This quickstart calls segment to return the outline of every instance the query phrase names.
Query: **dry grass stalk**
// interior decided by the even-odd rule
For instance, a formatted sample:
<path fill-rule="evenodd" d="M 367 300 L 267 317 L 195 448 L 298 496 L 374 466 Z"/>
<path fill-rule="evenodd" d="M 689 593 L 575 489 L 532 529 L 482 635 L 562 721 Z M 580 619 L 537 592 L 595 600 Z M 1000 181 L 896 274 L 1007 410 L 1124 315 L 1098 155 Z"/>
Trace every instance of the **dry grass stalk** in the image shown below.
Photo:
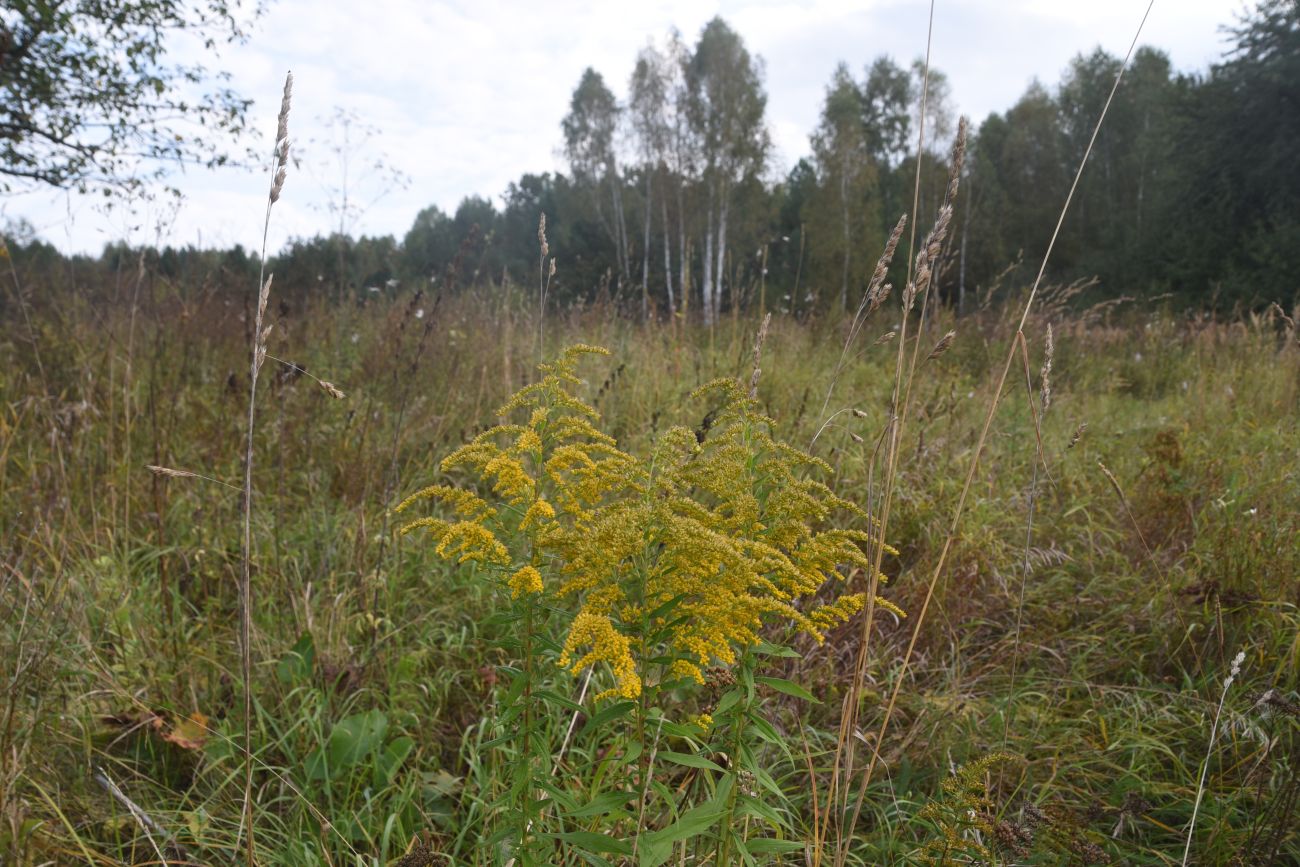
<path fill-rule="evenodd" d="M 949 182 L 944 203 L 921 250 L 912 262 L 902 300 L 903 318 L 896 362 L 891 418 L 886 428 L 889 444 L 886 456 L 886 469 L 880 519 L 881 543 L 875 551 L 872 586 L 869 594 L 858 666 L 865 667 L 867 660 L 866 651 L 874 618 L 874 597 L 883 560 L 883 541 L 890 514 L 897 469 L 898 445 L 910 411 L 911 396 L 919 353 L 919 339 L 915 344 L 904 377 L 904 357 L 910 313 L 919 293 L 923 293 L 923 302 L 917 327 L 918 335 L 925 325 L 932 270 L 942 247 L 951 220 L 953 197 L 957 194 L 965 156 L 968 125 L 964 116 L 960 121 L 951 153 Z M 869 777 L 864 775 L 850 826 L 856 824 Z M 931 352 L 930 358 L 936 357 L 948 348 L 955 333 L 940 340 Z M 880 340 L 893 339 L 891 332 Z M 851 760 L 853 747 L 850 743 L 849 752 Z M 872 767 L 878 756 L 872 755 Z"/>
<path fill-rule="evenodd" d="M 556 262 L 553 256 L 550 260 L 548 268 L 547 258 L 549 254 L 549 245 L 546 233 L 546 217 L 544 212 L 540 215 L 537 235 L 539 244 L 539 272 L 538 295 L 538 322 L 536 356 L 538 364 L 542 361 L 544 350 L 545 316 L 546 300 L 552 280 L 556 273 Z"/>
<path fill-rule="evenodd" d="M 146 465 L 146 468 L 156 475 L 173 478 L 201 478 L 198 474 L 191 472 L 153 465 Z"/>
<path fill-rule="evenodd" d="M 758 383 L 761 373 L 761 358 L 762 348 L 767 336 L 772 314 L 769 311 L 763 319 L 756 337 L 753 350 L 753 368 L 749 385 L 749 399 L 756 399 Z"/>
<path fill-rule="evenodd" d="M 1075 430 L 1066 448 L 1069 449 L 1073 449 L 1080 441 L 1086 432 L 1089 425 L 1085 422 L 1079 425 Z"/>
<path fill-rule="evenodd" d="M 286 366 L 296 375 L 304 375 L 315 381 L 326 394 L 335 399 L 346 399 L 346 394 L 333 383 L 319 378 L 312 374 L 300 365 L 285 360 L 275 356 L 265 355 L 266 358 Z M 271 334 L 269 325 L 263 332 L 267 335 Z"/>
<path fill-rule="evenodd" d="M 1186 867 L 1190 854 L 1190 850 L 1200 805 L 1202 801 L 1208 769 L 1217 735 L 1220 717 L 1229 691 L 1240 671 L 1241 665 L 1245 658 L 1245 651 L 1239 651 L 1233 659 L 1229 674 L 1224 681 L 1220 699 L 1212 724 L 1206 755 L 1203 763 L 1192 815 L 1188 827 L 1184 853 L 1182 860 L 1182 867 Z"/>
<path fill-rule="evenodd" d="M 883 282 L 891 263 L 904 227 L 907 223 L 907 214 L 900 216 L 878 260 L 875 271 L 854 315 L 839 358 L 832 373 L 820 415 L 825 418 L 834 389 L 840 377 L 850 361 L 850 351 L 865 322 L 887 297 L 892 289 L 891 285 Z"/>
<path fill-rule="evenodd" d="M 939 578 L 943 573 L 963 516 L 968 496 L 1017 350 L 1017 342 L 1013 341 L 989 402 L 985 417 L 954 512 L 950 528 L 942 546 L 919 610 L 914 617 L 911 634 L 894 687 L 891 691 L 875 742 L 881 744 L 892 718 L 902 686 L 907 680 L 907 672 Z M 1152 0 L 1139 23 L 1127 53 L 1117 73 L 1112 87 L 1075 174 L 1074 180 L 1058 217 L 1057 223 L 1022 312 L 1017 334 L 1022 339 L 1024 326 L 1033 307 L 1043 275 L 1082 174 L 1125 71 L 1128 67 L 1153 4 Z M 860 812 L 861 803 L 878 761 L 878 751 L 874 750 L 859 787 L 859 798 L 848 827 L 850 831 Z M 890 485 L 887 477 L 885 496 L 886 508 L 889 500 Z M 837 865 L 842 864 L 844 857 L 837 852 Z M 891 459 L 896 450 L 891 435 Z M 881 539 L 886 538 L 883 526 L 880 530 Z M 868 615 L 872 611 L 869 594 Z"/>
<path fill-rule="evenodd" d="M 146 469 L 150 471 L 155 475 L 167 478 L 193 478 L 211 482 L 236 490 L 240 489 L 236 486 L 228 483 L 205 475 L 189 471 L 154 465 L 146 465 Z"/>
<path fill-rule="evenodd" d="M 255 435 L 255 416 L 258 375 L 266 357 L 266 342 L 271 329 L 264 322 L 272 281 L 265 273 L 267 237 L 272 206 L 278 200 L 285 181 L 289 143 L 287 122 L 291 104 L 293 77 L 291 71 L 286 77 L 280 110 L 277 120 L 277 139 L 273 153 L 272 179 L 264 221 L 259 290 L 250 373 L 242 510 L 243 524 L 242 553 L 242 571 L 240 585 L 240 643 L 242 676 L 244 688 L 243 726 L 244 770 L 243 816 L 246 864 L 251 867 L 255 864 L 252 793 L 254 752 L 252 742 L 251 593 L 252 520 L 253 492 L 252 481 Z"/>
<path fill-rule="evenodd" d="M 937 342 L 927 357 L 925 361 L 931 361 L 936 359 L 945 353 L 951 346 L 955 338 L 956 334 L 955 330 L 950 330 Z"/>
<path fill-rule="evenodd" d="M 1050 378 L 1054 357 L 1054 337 L 1050 322 L 1047 327 L 1044 361 L 1040 374 L 1040 395 L 1042 412 L 1044 416 L 1050 407 L 1052 395 Z"/>
<path fill-rule="evenodd" d="M 331 382 L 317 379 L 318 384 L 329 396 L 335 399 L 344 399 L 347 395 Z"/>
<path fill-rule="evenodd" d="M 876 598 L 887 533 L 889 511 L 898 450 L 899 418 L 899 398 L 902 391 L 903 354 L 906 343 L 908 318 L 906 312 L 902 320 L 889 419 L 886 426 L 889 444 L 882 506 L 877 525 L 878 539 L 873 558 L 858 654 L 855 662 L 852 686 L 845 696 L 837 740 L 826 813 L 828 822 L 833 811 L 842 817 L 848 812 L 847 822 L 842 818 L 838 824 L 834 858 L 835 867 L 843 867 L 848 858 L 854 828 L 860 815 L 872 769 L 878 757 L 879 738 L 873 750 L 868 770 L 863 775 L 850 813 L 850 783 L 855 770 L 856 738 L 861 698 L 865 686 L 871 633 L 874 621 Z M 925 126 L 935 3 L 931 0 L 930 7 L 918 129 L 916 165 L 911 213 L 915 215 L 918 209 L 925 137 Z M 905 290 L 904 308 L 909 311 L 916 294 Z M 909 255 L 915 244 L 915 221 L 913 219 L 909 236 Z M 905 285 L 910 289 L 915 287 L 910 263 Z M 842 799 L 839 809 L 832 811 L 831 804 L 838 794 Z M 914 371 L 916 356 L 914 352 L 911 360 Z M 837 793 L 837 788 L 841 783 L 841 773 L 843 790 Z"/>
<path fill-rule="evenodd" d="M 866 302 L 865 316 L 870 316 L 890 294 L 892 286 L 884 281 L 903 230 L 907 222 L 907 215 L 903 214 L 899 219 L 891 233 L 873 274 L 864 297 Z"/>

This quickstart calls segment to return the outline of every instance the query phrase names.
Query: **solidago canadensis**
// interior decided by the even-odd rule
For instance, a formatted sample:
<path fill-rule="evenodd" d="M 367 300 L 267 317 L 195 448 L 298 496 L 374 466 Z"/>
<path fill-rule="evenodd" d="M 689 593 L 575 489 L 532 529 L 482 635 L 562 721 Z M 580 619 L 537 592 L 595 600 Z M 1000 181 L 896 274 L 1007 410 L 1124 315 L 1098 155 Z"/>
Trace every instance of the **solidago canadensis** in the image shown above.
<path fill-rule="evenodd" d="M 736 663 L 738 649 L 757 643 L 763 622 L 784 621 L 817 639 L 863 606 L 864 594 L 847 592 L 826 603 L 810 599 L 830 578 L 842 582 L 845 572 L 870 572 L 873 538 L 868 529 L 840 529 L 833 522 L 845 516 L 869 528 L 868 515 L 813 477 L 830 471 L 824 463 L 774 438 L 772 424 L 734 379 L 716 380 L 694 393 L 721 406 L 706 436 L 678 426 L 663 435 L 644 459 L 629 455 L 597 427 L 600 414 L 573 394 L 581 384 L 574 371 L 582 356 L 608 351 L 578 344 L 540 368 L 541 379 L 517 392 L 496 414 L 505 419 L 441 461 L 445 475 L 466 474 L 475 488 L 431 485 L 400 503 L 399 512 L 430 498 L 444 505 L 444 517 L 422 517 L 403 526 L 402 533 L 427 532 L 440 556 L 462 563 L 473 562 L 498 575 L 513 599 L 534 595 L 552 607 L 571 612 L 558 663 L 576 675 L 592 667 L 613 677 L 599 697 L 638 698 L 645 683 L 704 682 L 708 667 Z M 876 603 L 901 614 L 892 604 L 880 598 Z"/>

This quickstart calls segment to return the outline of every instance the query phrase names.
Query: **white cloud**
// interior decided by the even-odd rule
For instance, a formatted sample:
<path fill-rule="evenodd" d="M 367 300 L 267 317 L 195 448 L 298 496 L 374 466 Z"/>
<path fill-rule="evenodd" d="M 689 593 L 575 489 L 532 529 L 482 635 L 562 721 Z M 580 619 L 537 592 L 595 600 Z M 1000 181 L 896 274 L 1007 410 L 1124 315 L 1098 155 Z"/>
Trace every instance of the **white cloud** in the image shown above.
<path fill-rule="evenodd" d="M 783 167 L 804 155 L 830 73 L 841 59 L 858 72 L 882 52 L 904 63 L 924 54 L 929 5 L 919 0 L 731 0 L 701 3 L 688 0 L 648 0 L 638 3 L 520 3 L 515 0 L 376 0 L 364 5 L 278 0 L 260 23 L 249 43 L 228 52 L 222 60 L 238 90 L 256 99 L 254 119 L 269 139 L 285 69 L 293 68 L 296 81 L 291 130 L 300 156 L 312 158 L 310 140 L 327 134 L 319 121 L 343 106 L 385 132 L 368 154 L 372 160 L 380 150 L 412 179 L 409 189 L 387 196 L 366 214 L 361 230 L 402 235 L 420 208 L 432 203 L 451 211 L 465 194 L 498 195 L 523 172 L 558 170 L 559 123 L 582 68 L 591 64 L 622 95 L 638 49 L 676 25 L 690 41 L 715 13 L 724 16 L 766 62 L 770 125 Z M 1085 4 L 1048 0 L 948 0 L 937 5 L 932 51 L 934 65 L 948 73 L 955 105 L 975 120 L 1011 105 L 1032 78 L 1055 82 L 1073 54 L 1100 46 L 1122 55 L 1147 4 L 1133 0 L 1092 0 Z M 266 174 L 227 169 L 216 172 L 191 171 L 175 180 L 187 198 L 168 239 L 173 244 L 260 244 Z M 127 235 L 130 222 L 101 215 L 87 198 L 41 191 L 0 200 L 0 217 L 28 217 L 48 240 L 66 249 L 96 251 L 107 240 Z M 1156 4 L 1142 41 L 1169 50 L 1178 69 L 1201 69 L 1222 52 L 1218 26 L 1231 22 L 1231 10 L 1211 0 Z M 322 175 L 292 172 L 272 220 L 270 247 L 329 229 Z M 152 242 L 153 230 L 142 220 L 132 239 Z"/>

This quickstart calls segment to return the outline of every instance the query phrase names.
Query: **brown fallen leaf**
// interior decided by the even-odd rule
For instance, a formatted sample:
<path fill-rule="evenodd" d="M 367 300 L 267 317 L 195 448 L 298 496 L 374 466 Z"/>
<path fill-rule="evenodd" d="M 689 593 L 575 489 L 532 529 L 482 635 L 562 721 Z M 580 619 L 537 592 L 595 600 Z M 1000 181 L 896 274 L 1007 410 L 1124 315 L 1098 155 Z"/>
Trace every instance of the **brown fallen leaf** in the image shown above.
<path fill-rule="evenodd" d="M 200 712 L 196 711 L 187 718 L 178 720 L 170 731 L 162 735 L 164 740 L 186 750 L 202 750 L 208 738 L 208 726 L 209 718 Z"/>

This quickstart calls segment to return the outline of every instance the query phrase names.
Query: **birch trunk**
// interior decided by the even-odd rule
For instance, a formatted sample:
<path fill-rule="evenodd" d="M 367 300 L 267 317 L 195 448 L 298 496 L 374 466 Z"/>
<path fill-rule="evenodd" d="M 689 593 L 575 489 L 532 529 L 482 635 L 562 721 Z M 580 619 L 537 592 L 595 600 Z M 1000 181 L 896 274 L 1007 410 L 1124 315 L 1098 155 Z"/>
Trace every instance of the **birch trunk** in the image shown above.
<path fill-rule="evenodd" d="M 666 293 L 670 315 L 675 316 L 677 312 L 672 279 L 671 244 L 671 239 L 667 195 L 661 199 L 661 205 L 663 224 L 664 270 Z"/>
<path fill-rule="evenodd" d="M 714 304 L 713 319 L 717 320 L 720 315 L 723 284 L 723 275 L 725 271 L 727 230 L 729 206 L 729 196 L 725 191 L 721 197 L 718 224 L 716 278 L 713 300 Z"/>
<path fill-rule="evenodd" d="M 644 219 L 643 248 L 643 262 L 641 279 L 643 315 L 643 321 L 648 321 L 649 315 L 649 301 L 648 288 L 652 209 L 652 187 L 651 182 L 653 174 L 647 166 L 646 171 L 646 181 Z"/>

